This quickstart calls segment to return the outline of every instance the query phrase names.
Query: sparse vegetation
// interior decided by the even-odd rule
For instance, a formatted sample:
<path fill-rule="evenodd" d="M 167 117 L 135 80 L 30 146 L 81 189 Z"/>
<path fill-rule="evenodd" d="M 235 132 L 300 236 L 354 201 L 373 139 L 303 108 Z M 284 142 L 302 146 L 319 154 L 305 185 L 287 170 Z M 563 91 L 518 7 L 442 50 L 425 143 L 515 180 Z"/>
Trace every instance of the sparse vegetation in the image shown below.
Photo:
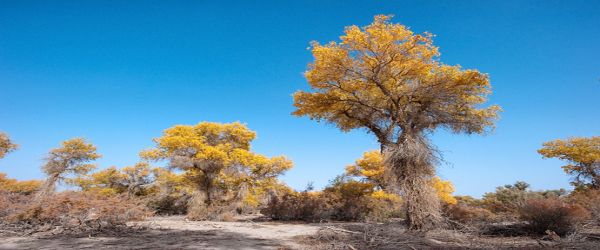
<path fill-rule="evenodd" d="M 570 178 L 574 190 L 535 190 L 527 182 L 519 181 L 498 187 L 477 197 L 455 195 L 455 183 L 439 177 L 435 167 L 443 160 L 429 137 L 440 130 L 455 134 L 484 134 L 493 130 L 501 108 L 487 103 L 491 88 L 490 77 L 481 71 L 443 63 L 431 33 L 416 34 L 406 26 L 392 22 L 392 15 L 377 15 L 371 24 L 361 27 L 354 25 L 345 28 L 339 40 L 323 44 L 312 41 L 310 48 L 313 58 L 304 75 L 310 88 L 293 93 L 294 115 L 332 124 L 344 132 L 363 128 L 377 140 L 377 150 L 367 151 L 322 189 L 315 189 L 311 183 L 302 191 L 294 190 L 279 178 L 294 166 L 287 156 L 268 156 L 257 153 L 253 147 L 258 134 L 241 122 L 224 123 L 203 121 L 193 125 L 172 125 L 153 140 L 153 147 L 139 152 L 139 157 L 125 166 L 106 165 L 99 169 L 95 162 L 102 157 L 95 145 L 83 138 L 68 139 L 49 151 L 40 168 L 46 180 L 18 180 L 19 173 L 0 173 L 0 240 L 45 239 L 85 235 L 87 243 L 95 241 L 94 235 L 110 236 L 116 232 L 168 241 L 150 248 L 185 248 L 176 237 L 193 235 L 192 243 L 201 248 L 210 248 L 206 241 L 219 237 L 225 248 L 281 247 L 255 238 L 258 243 L 249 245 L 226 245 L 232 240 L 265 232 L 272 238 L 280 237 L 311 249 L 393 249 L 570 248 L 592 249 L 600 247 L 600 136 L 559 139 L 543 143 L 538 151 L 542 158 L 556 158 L 566 163 L 561 167 Z M 10 160 L 15 150 L 29 145 L 17 145 L 6 133 L 0 132 L 0 160 Z M 69 248 L 64 245 L 43 246 L 39 244 L 27 248 Z M 17 246 L 8 241 L 0 243 L 2 249 Z M 106 248 L 107 245 L 86 245 L 85 248 Z M 112 237 L 98 237 L 102 241 L 111 242 Z M 130 245 L 124 248 L 143 248 L 148 246 Z M 203 231 L 191 235 L 187 230 Z"/>

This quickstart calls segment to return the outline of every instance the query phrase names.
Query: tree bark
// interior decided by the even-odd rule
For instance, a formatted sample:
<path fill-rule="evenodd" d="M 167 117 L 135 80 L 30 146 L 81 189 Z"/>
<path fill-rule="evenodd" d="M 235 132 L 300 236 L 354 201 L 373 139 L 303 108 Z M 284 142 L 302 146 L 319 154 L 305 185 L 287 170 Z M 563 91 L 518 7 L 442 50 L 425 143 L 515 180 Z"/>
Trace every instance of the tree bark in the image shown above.
<path fill-rule="evenodd" d="M 406 208 L 406 222 L 410 230 L 426 230 L 434 228 L 438 226 L 440 221 L 440 203 L 435 190 L 431 184 L 431 180 L 435 175 L 435 170 L 434 163 L 436 158 L 425 137 L 420 133 L 412 133 L 404 131 L 401 135 L 397 143 L 389 144 L 384 147 L 384 162 L 388 173 L 389 183 L 394 186 L 404 200 Z"/>
<path fill-rule="evenodd" d="M 58 181 L 60 174 L 56 173 L 49 175 L 37 193 L 34 200 L 37 202 L 41 201 L 46 197 L 55 191 L 55 186 Z"/>

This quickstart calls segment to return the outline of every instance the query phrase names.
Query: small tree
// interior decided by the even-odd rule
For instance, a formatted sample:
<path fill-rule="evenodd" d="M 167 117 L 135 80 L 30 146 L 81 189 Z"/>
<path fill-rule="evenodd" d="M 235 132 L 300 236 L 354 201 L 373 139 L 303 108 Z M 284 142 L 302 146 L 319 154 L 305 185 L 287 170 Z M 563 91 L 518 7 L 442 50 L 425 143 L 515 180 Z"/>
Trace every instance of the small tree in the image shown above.
<path fill-rule="evenodd" d="M 279 175 L 291 167 L 291 162 L 283 157 L 268 158 L 250 151 L 250 143 L 255 138 L 256 134 L 244 125 L 237 122 L 226 124 L 207 122 L 202 122 L 194 126 L 184 125 L 178 125 L 165 130 L 162 137 L 155 139 L 156 148 L 141 153 L 143 158 L 154 160 L 169 159 L 169 167 L 180 169 L 187 172 L 186 176 L 193 179 L 197 186 L 198 191 L 204 195 L 204 203 L 209 206 L 222 197 L 215 197 L 218 191 L 226 192 L 233 191 L 235 198 L 243 199 L 248 190 L 258 187 L 258 183 L 271 183 Z"/>
<path fill-rule="evenodd" d="M 588 187 L 594 189 L 600 190 L 600 136 L 596 136 L 590 138 L 576 137 L 565 140 L 557 140 L 544 143 L 542 148 L 537 152 L 546 158 L 557 158 L 568 162 L 568 164 L 563 166 L 562 167 L 565 172 L 573 177 L 572 185 L 578 188 L 584 188 Z"/>
<path fill-rule="evenodd" d="M 75 138 L 62 142 L 61 147 L 52 149 L 46 159 L 46 163 L 42 168 L 47 177 L 47 178 L 42 187 L 38 193 L 38 199 L 44 197 L 53 192 L 57 183 L 66 179 L 69 174 L 82 175 L 87 173 L 95 168 L 95 164 L 90 164 L 88 163 L 101 157 L 101 155 L 96 153 L 96 147 L 92 144 L 87 142 L 82 138 Z"/>
<path fill-rule="evenodd" d="M 299 91 L 294 94 L 294 104 L 297 109 L 293 114 L 333 123 L 344 131 L 360 128 L 364 128 L 375 135 L 385 156 L 387 176 L 390 184 L 397 184 L 407 205 L 407 220 L 410 229 L 424 229 L 435 226 L 440 219 L 439 203 L 433 189 L 428 183 L 435 174 L 436 155 L 425 135 L 439 128 L 446 128 L 455 133 L 484 133 L 497 116 L 498 106 L 482 107 L 491 88 L 488 76 L 476 70 L 464 70 L 457 66 L 445 65 L 438 60 L 439 54 L 433 43 L 431 34 L 416 35 L 404 25 L 389 23 L 390 16 L 379 15 L 369 26 L 361 28 L 354 26 L 347 27 L 340 43 L 332 42 L 324 45 L 314 42 L 311 49 L 315 61 L 309 65 L 305 76 L 312 88 L 311 92 Z"/>
<path fill-rule="evenodd" d="M 87 175 L 83 175 L 71 180 L 70 182 L 78 186 L 84 191 L 92 191 L 107 195 L 126 193 L 130 196 L 135 196 L 146 195 L 151 191 L 154 180 L 154 175 L 155 171 L 151 168 L 149 164 L 145 162 L 135 163 L 135 166 L 128 166 L 118 170 L 115 166 Z"/>
<path fill-rule="evenodd" d="M 7 154 L 17 149 L 18 147 L 18 145 L 13 143 L 10 139 L 7 134 L 0 132 L 0 159 L 4 158 L 6 154 Z"/>

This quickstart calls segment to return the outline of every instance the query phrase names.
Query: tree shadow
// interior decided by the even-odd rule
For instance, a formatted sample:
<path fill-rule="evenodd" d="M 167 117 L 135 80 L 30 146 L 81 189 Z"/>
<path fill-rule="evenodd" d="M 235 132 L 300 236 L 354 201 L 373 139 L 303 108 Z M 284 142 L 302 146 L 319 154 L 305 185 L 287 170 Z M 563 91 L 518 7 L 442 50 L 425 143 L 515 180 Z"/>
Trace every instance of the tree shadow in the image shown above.
<path fill-rule="evenodd" d="M 175 230 L 167 229 L 148 229 L 138 230 L 132 229 L 118 232 L 104 232 L 96 233 L 92 236 L 84 235 L 57 235 L 43 238 L 25 237 L 13 237 L 0 239 L 0 249 L 257 249 L 261 250 L 274 249 L 285 249 L 282 241 L 254 238 L 240 233 L 226 232 L 220 230 L 202 231 Z"/>

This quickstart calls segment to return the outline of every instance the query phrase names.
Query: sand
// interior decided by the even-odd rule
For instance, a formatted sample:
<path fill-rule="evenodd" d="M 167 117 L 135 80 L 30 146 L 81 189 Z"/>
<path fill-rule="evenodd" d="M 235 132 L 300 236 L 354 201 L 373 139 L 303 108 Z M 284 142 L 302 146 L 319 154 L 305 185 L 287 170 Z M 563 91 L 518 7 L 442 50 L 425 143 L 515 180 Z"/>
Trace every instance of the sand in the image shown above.
<path fill-rule="evenodd" d="M 149 229 L 137 231 L 133 230 L 105 235 L 101 234 L 87 237 L 66 236 L 36 237 L 32 236 L 20 237 L 0 237 L 0 249 L 303 249 L 301 245 L 296 242 L 295 238 L 316 233 L 321 227 L 317 224 L 298 224 L 270 222 L 254 222 L 249 218 L 231 222 L 187 221 L 184 217 L 178 216 L 153 217 L 141 222 L 131 223 L 132 226 L 143 226 Z"/>

